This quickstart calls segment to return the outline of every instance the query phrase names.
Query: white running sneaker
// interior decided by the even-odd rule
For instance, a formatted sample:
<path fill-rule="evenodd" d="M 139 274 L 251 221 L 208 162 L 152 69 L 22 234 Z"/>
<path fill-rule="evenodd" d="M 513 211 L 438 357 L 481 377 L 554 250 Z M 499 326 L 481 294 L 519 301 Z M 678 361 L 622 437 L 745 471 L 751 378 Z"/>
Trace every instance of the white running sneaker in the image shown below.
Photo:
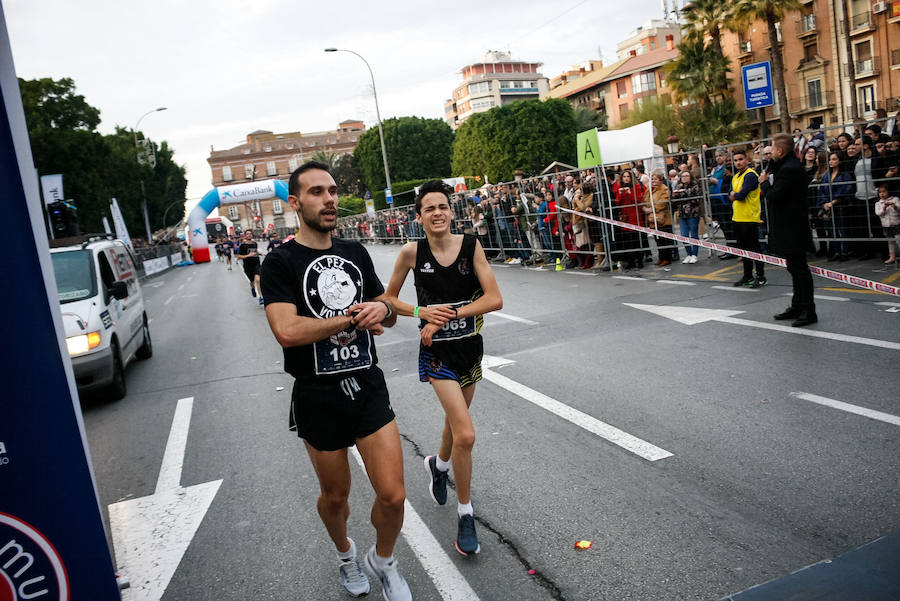
<path fill-rule="evenodd" d="M 366 570 L 374 576 L 380 579 L 383 586 L 383 595 L 386 601 L 412 601 L 412 597 L 411 592 L 407 583 L 403 576 L 399 573 L 396 559 L 392 557 L 391 559 L 383 569 L 379 569 L 374 565 L 375 555 L 375 546 L 373 545 L 365 556 L 364 561 Z"/>
<path fill-rule="evenodd" d="M 698 262 L 698 258 L 697 255 L 691 255 L 690 258 L 690 263 L 692 263 L 693 264 Z"/>
<path fill-rule="evenodd" d="M 359 597 L 367 594 L 370 590 L 369 580 L 360 567 L 359 562 L 355 553 L 355 545 L 351 538 L 351 548 L 354 553 L 353 557 L 348 559 L 341 559 L 339 563 L 340 582 L 350 594 L 355 597 Z"/>
<path fill-rule="evenodd" d="M 691 263 L 691 255 L 687 255 L 681 262 L 683 263 L 681 264 L 687 264 Z"/>

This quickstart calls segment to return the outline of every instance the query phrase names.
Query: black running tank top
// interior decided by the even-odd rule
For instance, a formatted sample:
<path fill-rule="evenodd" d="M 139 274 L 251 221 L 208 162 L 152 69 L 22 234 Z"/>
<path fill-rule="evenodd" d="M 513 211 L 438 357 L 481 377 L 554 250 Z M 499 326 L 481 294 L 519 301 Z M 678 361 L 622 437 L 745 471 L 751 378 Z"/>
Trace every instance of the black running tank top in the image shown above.
<path fill-rule="evenodd" d="M 459 254 L 452 264 L 445 267 L 436 260 L 426 237 L 417 241 L 417 253 L 414 274 L 414 281 L 419 305 L 448 305 L 452 307 L 459 307 L 470 303 L 484 294 L 474 269 L 474 256 L 477 238 L 470 234 L 463 234 L 463 240 Z M 479 333 L 483 322 L 483 317 L 479 315 L 475 318 L 460 318 L 459 323 L 448 324 L 447 331 L 435 337 L 441 339 L 451 339 L 469 336 Z"/>

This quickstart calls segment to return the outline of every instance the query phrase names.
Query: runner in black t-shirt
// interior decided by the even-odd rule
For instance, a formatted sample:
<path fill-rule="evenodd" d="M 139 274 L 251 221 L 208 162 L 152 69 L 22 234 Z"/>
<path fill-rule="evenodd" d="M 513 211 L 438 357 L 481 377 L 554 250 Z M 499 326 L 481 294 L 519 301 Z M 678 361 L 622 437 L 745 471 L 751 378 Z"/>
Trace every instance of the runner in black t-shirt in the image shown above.
<path fill-rule="evenodd" d="M 481 378 L 482 341 L 480 333 L 483 313 L 502 309 L 502 296 L 483 249 L 474 234 L 451 234 L 452 211 L 449 198 L 453 190 L 438 179 L 422 184 L 415 201 L 418 222 L 424 226 L 425 240 L 407 243 L 400 251 L 386 294 L 400 314 L 420 318 L 421 338 L 419 357 L 419 375 L 422 382 L 430 382 L 444 409 L 445 417 L 441 443 L 437 455 L 425 457 L 425 467 L 429 475 L 429 493 L 440 506 L 447 501 L 446 487 L 449 468 L 452 462 L 458 500 L 458 530 L 456 549 L 465 556 L 481 550 L 476 535 L 471 497 L 472 453 L 475 433 L 469 411 L 477 383 Z M 397 297 L 410 270 L 414 272 L 418 306 L 401 303 Z"/>
<path fill-rule="evenodd" d="M 405 579 L 399 572 L 392 552 L 403 523 L 405 493 L 401 444 L 383 375 L 377 364 L 374 337 L 396 322 L 394 307 L 384 299 L 384 291 L 367 251 L 358 243 L 330 237 L 337 224 L 337 187 L 325 164 L 308 161 L 291 174 L 288 199 L 303 223 L 296 238 L 269 252 L 262 266 L 262 288 L 270 327 L 284 350 L 285 370 L 295 378 L 291 406 L 290 425 L 303 438 L 321 488 L 317 510 L 337 550 L 341 583 L 356 597 L 369 591 L 369 582 L 358 566 L 355 543 L 347 537 L 350 479 L 347 448 L 356 444 L 376 494 L 370 518 L 376 530 L 376 542 L 363 557 L 367 569 L 381 580 L 387 601 L 411 601 L 412 597 Z"/>
<path fill-rule="evenodd" d="M 253 238 L 252 231 L 248 230 L 243 233 L 243 240 L 239 247 L 236 258 L 243 261 L 243 269 L 246 276 L 250 282 L 250 291 L 252 296 L 257 297 L 257 291 L 260 291 L 259 300 L 259 304 L 263 304 L 264 302 L 260 287 L 259 267 L 260 263 L 258 247 L 256 242 Z"/>

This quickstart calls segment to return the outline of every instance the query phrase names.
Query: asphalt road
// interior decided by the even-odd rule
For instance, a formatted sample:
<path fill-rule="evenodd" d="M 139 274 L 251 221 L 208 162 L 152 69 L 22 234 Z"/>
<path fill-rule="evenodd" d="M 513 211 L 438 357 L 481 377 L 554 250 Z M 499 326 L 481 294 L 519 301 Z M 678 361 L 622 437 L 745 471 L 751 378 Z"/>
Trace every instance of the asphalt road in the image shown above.
<path fill-rule="evenodd" d="M 486 354 L 508 360 L 478 386 L 472 411 L 476 432 L 473 496 L 483 552 L 471 559 L 455 553 L 455 494 L 440 508 L 428 496 L 422 457 L 436 452 L 443 415 L 431 390 L 416 377 L 417 330 L 412 319 L 403 319 L 376 342 L 403 441 L 407 496 L 407 538 L 401 537 L 396 554 L 417 600 L 717 599 L 788 573 L 900 529 L 898 425 L 807 400 L 813 395 L 896 416 L 900 413 L 897 380 L 900 316 L 885 295 L 828 292 L 817 303 L 820 322 L 808 330 L 886 341 L 894 348 L 754 327 L 745 323 L 709 321 L 688 325 L 626 304 L 740 311 L 738 319 L 767 324 L 788 304 L 789 280 L 783 269 L 770 269 L 768 287 L 755 291 L 726 289 L 737 274 L 736 263 L 705 259 L 670 271 L 648 268 L 624 280 L 608 274 L 543 271 L 501 265 L 494 268 L 504 297 L 503 316 L 487 316 L 484 331 Z M 154 494 L 178 399 L 194 397 L 181 479 L 184 486 L 223 481 L 161 599 L 172 600 L 233 600 L 344 599 L 331 546 L 315 510 L 317 481 L 299 439 L 286 428 L 292 378 L 282 372 L 282 355 L 241 271 L 215 262 L 171 270 L 144 283 L 155 355 L 128 368 L 128 397 L 116 403 L 83 400 L 85 423 L 102 506 Z M 368 516 L 373 496 L 363 470 L 353 461 L 350 533 L 362 550 L 375 540 Z M 672 455 L 652 461 L 589 430 L 591 422 L 616 428 Z M 387 282 L 399 246 L 368 246 L 381 279 Z M 537 404 L 548 397 L 576 411 L 570 421 Z M 150 576 L 125 572 L 137 588 Z M 594 542 L 588 551 L 573 548 L 580 539 Z M 410 280 L 403 293 L 414 299 Z"/>

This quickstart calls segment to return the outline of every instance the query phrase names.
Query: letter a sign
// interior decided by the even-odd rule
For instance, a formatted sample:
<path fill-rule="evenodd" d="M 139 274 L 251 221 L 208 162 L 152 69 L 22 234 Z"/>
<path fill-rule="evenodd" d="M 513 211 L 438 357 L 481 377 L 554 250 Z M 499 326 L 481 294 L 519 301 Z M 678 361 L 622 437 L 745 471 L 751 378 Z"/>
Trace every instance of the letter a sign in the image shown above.
<path fill-rule="evenodd" d="M 601 165 L 601 156 L 596 128 L 577 134 L 578 169 L 583 169 Z"/>

